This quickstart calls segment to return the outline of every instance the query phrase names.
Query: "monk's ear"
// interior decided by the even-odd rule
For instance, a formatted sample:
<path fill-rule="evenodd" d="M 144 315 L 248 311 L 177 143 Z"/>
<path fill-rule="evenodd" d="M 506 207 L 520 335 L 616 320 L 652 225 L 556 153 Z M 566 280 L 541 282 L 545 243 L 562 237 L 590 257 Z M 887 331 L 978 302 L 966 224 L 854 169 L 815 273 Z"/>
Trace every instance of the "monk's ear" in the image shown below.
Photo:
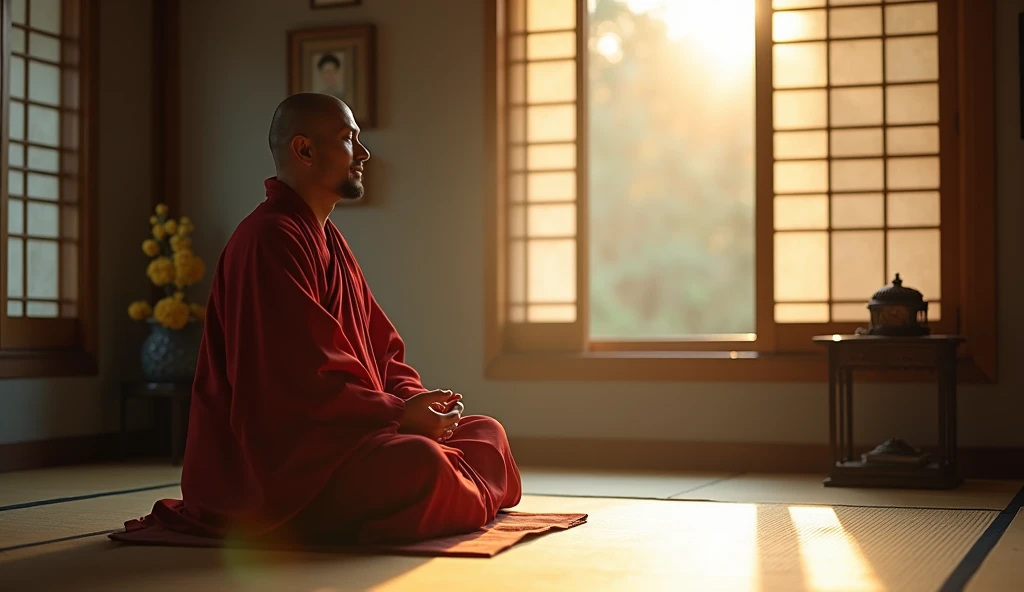
<path fill-rule="evenodd" d="M 296 159 L 300 162 L 307 165 L 312 164 L 313 155 L 312 154 L 313 149 L 311 140 L 307 137 L 302 135 L 295 135 L 291 141 L 291 150 Z"/>

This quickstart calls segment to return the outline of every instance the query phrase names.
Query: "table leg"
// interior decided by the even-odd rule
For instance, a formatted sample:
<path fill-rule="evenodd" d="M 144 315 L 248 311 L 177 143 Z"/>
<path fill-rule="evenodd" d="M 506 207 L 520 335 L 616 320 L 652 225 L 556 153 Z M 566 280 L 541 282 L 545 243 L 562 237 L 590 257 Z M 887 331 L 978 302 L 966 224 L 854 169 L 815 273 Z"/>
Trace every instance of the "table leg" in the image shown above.
<path fill-rule="evenodd" d="M 851 460 L 846 455 L 847 424 L 846 415 L 846 397 L 845 384 L 843 380 L 843 373 L 841 369 L 837 369 L 836 373 L 837 389 L 838 421 L 838 452 L 841 463 Z"/>
<path fill-rule="evenodd" d="M 844 456 L 849 460 L 854 460 L 853 409 L 853 391 L 852 370 L 845 368 L 842 373 L 843 389 L 846 409 L 845 414 L 846 426 L 845 431 L 846 439 Z"/>
<path fill-rule="evenodd" d="M 119 446 L 119 455 L 122 460 L 126 459 L 127 453 L 127 400 L 128 398 L 126 393 L 122 392 L 120 398 L 120 423 Z"/>
<path fill-rule="evenodd" d="M 839 459 L 839 443 L 837 435 L 837 429 L 838 419 L 837 415 L 838 399 L 838 391 L 837 370 L 835 366 L 835 353 L 830 349 L 829 356 L 829 402 L 829 430 L 830 452 L 831 467 L 834 468 Z"/>
<path fill-rule="evenodd" d="M 941 472 L 945 472 L 947 468 L 949 445 L 949 419 L 948 415 L 949 411 L 947 399 L 948 395 L 946 382 L 947 378 L 947 372 L 944 366 L 946 361 L 940 356 L 937 375 L 938 399 L 937 397 L 938 417 L 938 467 Z"/>
<path fill-rule="evenodd" d="M 940 423 L 941 434 L 940 439 L 940 467 L 944 470 L 948 469 L 952 474 L 957 475 L 957 403 L 956 399 L 957 383 L 957 374 L 955 349 L 947 348 L 941 352 L 939 363 L 939 387 Z"/>
<path fill-rule="evenodd" d="M 958 465 L 958 446 L 957 397 L 957 371 L 955 350 L 950 356 L 948 384 L 949 394 L 947 399 L 948 403 L 947 422 L 949 426 L 949 446 L 950 456 L 949 461 L 954 475 L 959 476 Z"/>

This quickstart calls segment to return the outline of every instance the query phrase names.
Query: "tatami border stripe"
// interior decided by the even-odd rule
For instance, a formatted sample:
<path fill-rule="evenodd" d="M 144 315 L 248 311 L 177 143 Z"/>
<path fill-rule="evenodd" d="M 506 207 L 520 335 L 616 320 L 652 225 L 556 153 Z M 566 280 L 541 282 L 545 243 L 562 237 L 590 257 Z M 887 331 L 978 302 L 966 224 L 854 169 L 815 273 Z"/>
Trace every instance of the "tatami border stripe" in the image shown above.
<path fill-rule="evenodd" d="M 957 592 L 962 591 L 978 570 L 986 558 L 1001 538 L 1020 509 L 1024 504 L 1024 487 L 1022 487 L 1005 509 L 1000 512 L 986 530 L 973 545 L 947 579 L 944 585 L 940 588 L 940 592 Z"/>
<path fill-rule="evenodd" d="M 741 472 L 731 474 L 723 477 L 717 478 L 708 482 L 693 486 L 688 489 L 675 493 L 669 496 L 665 499 L 671 499 L 676 498 L 681 495 L 691 493 L 700 489 L 724 482 L 745 475 Z"/>
<path fill-rule="evenodd" d="M 180 482 L 169 483 L 130 489 L 103 492 L 67 497 L 27 502 L 0 507 L 0 511 L 8 511 L 48 505 L 103 497 L 141 492 L 177 486 L 180 486 Z"/>
<path fill-rule="evenodd" d="M 73 535 L 60 538 L 22 544 L 0 548 L 0 553 L 49 544 L 101 535 L 113 533 L 121 529 L 111 529 L 83 534 Z"/>

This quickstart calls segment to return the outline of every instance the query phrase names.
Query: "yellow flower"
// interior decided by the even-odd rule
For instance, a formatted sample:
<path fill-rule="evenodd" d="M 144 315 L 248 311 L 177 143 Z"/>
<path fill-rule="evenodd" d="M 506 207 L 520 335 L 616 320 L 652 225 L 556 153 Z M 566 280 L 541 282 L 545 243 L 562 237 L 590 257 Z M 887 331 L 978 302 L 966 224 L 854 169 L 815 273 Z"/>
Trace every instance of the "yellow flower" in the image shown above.
<path fill-rule="evenodd" d="M 130 304 L 128 308 L 128 313 L 131 318 L 135 320 L 143 320 L 149 318 L 152 314 L 152 309 L 149 303 L 143 300 L 137 301 Z"/>
<path fill-rule="evenodd" d="M 173 296 L 178 301 L 183 301 L 185 296 L 184 292 L 180 291 L 176 291 Z"/>
<path fill-rule="evenodd" d="M 155 211 L 157 215 L 163 217 L 167 215 L 168 211 L 168 206 L 162 203 L 155 206 Z"/>
<path fill-rule="evenodd" d="M 175 281 L 178 287 L 181 287 L 193 285 L 201 281 L 205 273 L 205 263 L 191 251 L 180 249 L 174 255 L 174 267 L 176 271 Z"/>
<path fill-rule="evenodd" d="M 169 240 L 171 247 L 173 251 L 186 250 L 191 250 L 191 239 L 185 236 L 179 234 L 171 237 Z M 179 232 L 181 228 L 179 225 Z"/>
<path fill-rule="evenodd" d="M 166 236 L 166 231 L 163 225 L 155 225 L 152 229 L 152 235 L 157 239 L 164 239 Z"/>
<path fill-rule="evenodd" d="M 143 252 L 150 257 L 154 257 L 160 253 L 160 246 L 154 239 L 148 239 L 143 242 L 142 247 Z"/>
<path fill-rule="evenodd" d="M 191 226 L 191 222 L 190 218 L 183 216 L 179 218 L 179 224 L 184 225 Z"/>
<path fill-rule="evenodd" d="M 168 235 L 173 235 L 177 230 L 177 223 L 173 220 L 169 220 L 164 223 L 164 227 Z"/>
<path fill-rule="evenodd" d="M 188 305 L 172 297 L 166 297 L 158 301 L 154 309 L 153 315 L 156 320 L 164 326 L 171 329 L 180 329 L 186 325 L 189 319 L 190 311 Z"/>
<path fill-rule="evenodd" d="M 183 218 L 179 221 L 178 226 L 177 233 L 182 236 L 189 236 L 194 230 L 194 226 L 187 218 Z"/>
<path fill-rule="evenodd" d="M 164 286 L 175 280 L 176 272 L 174 263 L 167 257 L 163 256 L 152 260 L 147 268 L 146 273 L 152 282 L 157 286 Z"/>
<path fill-rule="evenodd" d="M 153 215 L 155 216 L 150 216 L 149 221 L 150 225 L 156 225 L 159 221 L 157 216 Z"/>
<path fill-rule="evenodd" d="M 198 257 L 193 257 L 188 272 L 189 285 L 193 285 L 201 281 L 205 275 L 205 264 L 203 260 Z"/>
<path fill-rule="evenodd" d="M 205 307 L 201 305 L 197 304 L 191 304 L 189 307 L 191 313 L 194 318 L 201 321 L 205 319 Z"/>

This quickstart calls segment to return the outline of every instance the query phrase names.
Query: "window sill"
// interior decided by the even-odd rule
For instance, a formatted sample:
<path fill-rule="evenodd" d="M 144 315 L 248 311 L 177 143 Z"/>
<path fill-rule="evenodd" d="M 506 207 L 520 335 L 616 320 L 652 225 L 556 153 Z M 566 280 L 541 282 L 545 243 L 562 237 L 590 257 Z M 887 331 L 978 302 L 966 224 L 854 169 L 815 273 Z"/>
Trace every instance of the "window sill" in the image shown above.
<path fill-rule="evenodd" d="M 655 381 L 678 382 L 804 382 L 827 383 L 828 377 L 827 357 L 824 352 L 816 354 L 760 354 L 753 352 L 738 352 L 735 358 L 727 352 L 651 351 L 647 352 L 517 353 L 500 353 L 486 364 L 485 379 L 508 381 Z M 855 382 L 935 382 L 933 372 L 900 370 L 866 371 L 855 373 Z M 996 382 L 971 357 L 960 357 L 958 367 L 958 382 L 962 384 L 989 384 Z"/>
<path fill-rule="evenodd" d="M 98 364 L 95 356 L 87 351 L 79 350 L 9 350 L 0 352 L 0 379 L 27 378 L 82 377 L 91 377 L 98 375 Z"/>

